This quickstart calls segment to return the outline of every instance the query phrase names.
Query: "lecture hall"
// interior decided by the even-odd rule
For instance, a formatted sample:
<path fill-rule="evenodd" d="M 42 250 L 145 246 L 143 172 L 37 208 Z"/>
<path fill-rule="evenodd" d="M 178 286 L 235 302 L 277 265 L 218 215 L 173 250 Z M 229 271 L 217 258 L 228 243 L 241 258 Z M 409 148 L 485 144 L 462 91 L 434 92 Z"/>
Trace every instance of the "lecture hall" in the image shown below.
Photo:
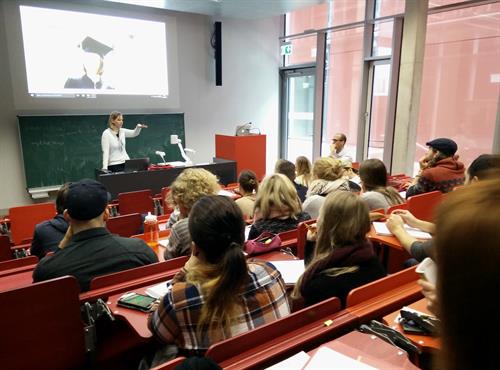
<path fill-rule="evenodd" d="M 0 369 L 275 369 L 498 369 L 500 255 L 500 0 L 0 0 L 0 329 Z"/>

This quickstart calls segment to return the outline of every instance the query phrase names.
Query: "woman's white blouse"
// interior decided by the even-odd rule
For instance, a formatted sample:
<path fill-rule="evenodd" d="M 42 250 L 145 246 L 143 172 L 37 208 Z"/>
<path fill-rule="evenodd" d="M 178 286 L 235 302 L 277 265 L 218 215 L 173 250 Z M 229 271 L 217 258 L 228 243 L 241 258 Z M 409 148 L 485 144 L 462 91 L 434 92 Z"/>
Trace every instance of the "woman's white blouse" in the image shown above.
<path fill-rule="evenodd" d="M 102 169 L 108 169 L 108 166 L 113 165 L 121 164 L 130 158 L 126 151 L 126 138 L 132 138 L 138 136 L 141 131 L 141 127 L 137 127 L 133 130 L 122 128 L 119 131 L 119 137 L 109 128 L 102 133 L 101 142 L 103 157 L 103 162 Z"/>

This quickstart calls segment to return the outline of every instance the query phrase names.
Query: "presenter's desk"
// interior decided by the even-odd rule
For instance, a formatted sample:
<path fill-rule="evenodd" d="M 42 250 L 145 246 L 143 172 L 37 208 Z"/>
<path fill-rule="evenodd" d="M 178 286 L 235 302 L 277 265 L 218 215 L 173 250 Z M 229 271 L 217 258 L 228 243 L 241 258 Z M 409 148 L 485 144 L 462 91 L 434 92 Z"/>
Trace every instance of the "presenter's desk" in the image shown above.
<path fill-rule="evenodd" d="M 220 183 L 225 184 L 236 182 L 236 161 L 215 158 L 213 163 L 200 164 L 187 167 L 174 167 L 163 170 L 129 172 L 125 172 L 105 174 L 99 174 L 96 176 L 98 181 L 104 184 L 113 199 L 117 198 L 119 193 L 149 189 L 155 194 L 160 193 L 162 188 L 169 186 L 184 169 L 189 168 L 203 168 L 211 172 L 219 178 Z"/>

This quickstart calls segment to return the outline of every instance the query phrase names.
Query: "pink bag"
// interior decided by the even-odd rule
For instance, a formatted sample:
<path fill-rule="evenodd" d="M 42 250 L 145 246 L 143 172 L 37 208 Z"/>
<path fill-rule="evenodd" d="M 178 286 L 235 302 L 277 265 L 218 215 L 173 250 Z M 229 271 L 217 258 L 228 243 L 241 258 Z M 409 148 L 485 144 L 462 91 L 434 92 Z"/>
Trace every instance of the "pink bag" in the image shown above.
<path fill-rule="evenodd" d="M 258 254 L 266 253 L 271 251 L 281 249 L 281 240 L 279 235 L 268 232 L 264 232 L 255 239 L 246 241 L 244 247 L 245 252 L 250 256 Z"/>

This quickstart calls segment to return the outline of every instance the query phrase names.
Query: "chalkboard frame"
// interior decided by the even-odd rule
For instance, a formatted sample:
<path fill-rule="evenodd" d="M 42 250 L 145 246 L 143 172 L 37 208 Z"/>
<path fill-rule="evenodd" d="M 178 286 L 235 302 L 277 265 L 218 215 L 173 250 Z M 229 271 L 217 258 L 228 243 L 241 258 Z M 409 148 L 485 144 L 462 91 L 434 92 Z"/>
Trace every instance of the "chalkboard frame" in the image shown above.
<path fill-rule="evenodd" d="M 33 189 L 60 185 L 69 181 L 77 181 L 83 178 L 94 178 L 96 168 L 100 169 L 102 165 L 101 134 L 107 127 L 108 115 L 18 115 L 18 125 L 24 168 L 26 185 L 27 189 Z M 165 160 L 170 161 L 178 161 L 182 159 L 177 145 L 170 144 L 170 135 L 175 134 L 185 143 L 184 113 L 165 113 L 161 114 L 124 114 L 124 128 L 133 129 L 137 123 L 147 123 L 149 128 L 143 129 L 139 137 L 127 139 L 126 144 L 126 150 L 131 158 L 149 157 L 152 163 L 161 162 L 161 158 L 154 153 L 159 150 L 166 153 Z"/>

